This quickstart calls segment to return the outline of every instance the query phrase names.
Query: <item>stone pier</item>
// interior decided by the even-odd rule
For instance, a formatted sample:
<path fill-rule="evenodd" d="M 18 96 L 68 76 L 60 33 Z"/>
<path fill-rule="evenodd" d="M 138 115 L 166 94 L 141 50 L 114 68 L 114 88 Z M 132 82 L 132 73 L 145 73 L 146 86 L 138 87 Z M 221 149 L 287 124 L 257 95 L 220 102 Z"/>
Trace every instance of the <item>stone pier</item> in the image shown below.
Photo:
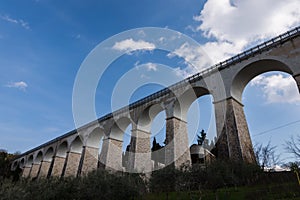
<path fill-rule="evenodd" d="M 30 174 L 31 168 L 31 166 L 25 166 L 22 173 L 22 177 L 24 178 L 28 178 Z"/>
<path fill-rule="evenodd" d="M 106 169 L 114 171 L 122 171 L 122 147 L 123 141 L 111 138 L 105 138 L 104 140 L 103 138 L 102 150 L 100 156 L 100 161 L 103 165 L 104 163 L 105 169 Z"/>
<path fill-rule="evenodd" d="M 242 160 L 248 163 L 255 163 L 255 157 L 249 132 L 248 127 L 244 113 L 243 105 L 237 101 L 233 98 L 230 98 L 223 101 L 216 102 L 214 103 L 216 116 L 216 123 L 217 127 L 218 139 L 216 146 L 218 150 L 217 154 L 218 158 L 228 159 L 228 158 L 234 161 L 238 161 Z"/>
<path fill-rule="evenodd" d="M 129 165 L 134 172 L 150 172 L 152 168 L 151 157 L 151 149 L 150 138 L 151 134 L 152 133 L 137 129 L 133 129 L 132 131 L 130 147 L 131 147 L 130 152 L 130 157 L 129 162 L 131 162 Z"/>
<path fill-rule="evenodd" d="M 29 176 L 32 178 L 36 178 L 38 175 L 40 168 L 40 163 L 33 163 L 31 171 Z"/>
<path fill-rule="evenodd" d="M 38 176 L 39 178 L 43 178 L 47 177 L 51 163 L 51 161 L 42 161 L 41 164 L 40 171 Z"/>
<path fill-rule="evenodd" d="M 86 175 L 89 172 L 97 169 L 98 163 L 98 156 L 99 148 L 84 146 L 84 151 L 82 167 L 81 172 L 82 175 Z"/>
<path fill-rule="evenodd" d="M 191 159 L 189 145 L 187 127 L 187 123 L 184 121 L 178 118 L 173 116 L 166 119 L 166 134 L 165 165 L 167 165 L 174 164 L 175 168 L 179 168 L 183 165 L 190 165 L 191 163 Z"/>
<path fill-rule="evenodd" d="M 64 176 L 77 176 L 79 164 L 80 163 L 81 153 L 75 152 L 68 152 L 67 161 L 67 163 Z"/>
<path fill-rule="evenodd" d="M 54 158 L 54 162 L 51 175 L 54 176 L 60 177 L 62 174 L 64 166 L 66 159 L 65 157 L 55 156 Z"/>

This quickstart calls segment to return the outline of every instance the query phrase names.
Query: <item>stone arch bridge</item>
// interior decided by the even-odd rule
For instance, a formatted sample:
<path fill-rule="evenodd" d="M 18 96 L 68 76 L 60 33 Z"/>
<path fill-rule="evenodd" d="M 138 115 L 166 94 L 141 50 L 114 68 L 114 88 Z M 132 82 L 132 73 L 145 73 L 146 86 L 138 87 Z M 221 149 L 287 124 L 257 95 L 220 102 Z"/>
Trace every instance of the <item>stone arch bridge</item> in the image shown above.
<path fill-rule="evenodd" d="M 247 124 L 243 109 L 242 94 L 245 87 L 253 78 L 260 74 L 271 71 L 281 71 L 292 75 L 300 90 L 300 26 L 283 34 L 246 51 L 177 83 L 116 111 L 28 151 L 18 156 L 12 163 L 12 170 L 19 168 L 23 169 L 22 177 L 75 176 L 88 173 L 90 171 L 101 167 L 112 170 L 122 170 L 122 140 L 125 129 L 131 124 L 132 130 L 129 157 L 129 165 L 131 170 L 135 172 L 148 172 L 152 170 L 150 142 L 150 129 L 152 121 L 159 112 L 164 111 L 166 115 L 166 146 L 164 147 L 165 165 L 173 164 L 176 168 L 183 164 L 190 164 L 191 160 L 189 149 L 187 129 L 187 112 L 191 104 L 198 98 L 207 94 L 212 94 L 215 111 L 217 135 L 218 139 L 216 145 L 217 158 L 222 158 L 251 163 L 255 162 L 255 158 Z M 103 141 L 100 157 L 98 156 L 100 140 Z"/>

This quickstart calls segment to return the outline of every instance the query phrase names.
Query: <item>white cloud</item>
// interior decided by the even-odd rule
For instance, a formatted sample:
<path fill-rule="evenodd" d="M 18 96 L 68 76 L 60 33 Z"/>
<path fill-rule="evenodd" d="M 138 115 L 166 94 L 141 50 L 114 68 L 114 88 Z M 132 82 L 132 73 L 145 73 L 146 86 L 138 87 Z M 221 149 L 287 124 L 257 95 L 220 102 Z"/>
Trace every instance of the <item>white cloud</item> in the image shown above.
<path fill-rule="evenodd" d="M 149 62 L 148 63 L 144 63 L 140 64 L 140 61 L 136 61 L 134 65 L 134 67 L 138 70 L 140 70 L 142 66 L 142 69 L 145 69 L 145 67 L 147 71 L 156 71 L 158 70 L 157 66 L 158 68 L 157 64 Z"/>
<path fill-rule="evenodd" d="M 172 52 L 167 55 L 170 58 L 177 56 L 183 58 L 187 67 L 181 70 L 178 68 L 174 70 L 176 70 L 176 74 L 183 74 L 185 78 L 186 77 L 190 75 L 194 74 L 212 65 L 212 60 L 206 54 L 204 48 L 206 47 L 195 46 L 188 44 L 190 43 L 185 43 L 180 46 L 180 47 L 176 49 Z"/>
<path fill-rule="evenodd" d="M 250 82 L 250 86 L 256 86 L 260 87 L 263 93 L 264 97 L 267 101 L 267 103 L 300 103 L 300 97 L 296 83 L 292 76 L 288 76 L 286 77 L 281 74 L 276 74 L 278 75 L 265 76 L 267 75 L 260 75 L 255 78 Z"/>
<path fill-rule="evenodd" d="M 144 64 L 146 67 L 147 71 L 157 71 L 158 69 L 157 70 L 157 65 L 154 63 L 149 62 L 149 63 Z"/>
<path fill-rule="evenodd" d="M 19 89 L 23 91 L 25 91 L 28 86 L 26 82 L 22 81 L 18 82 L 11 82 L 4 86 L 10 88 L 15 88 Z"/>
<path fill-rule="evenodd" d="M 300 24 L 300 7 L 299 0 L 288 0 L 284 1 L 264 0 L 208 0 L 205 4 L 203 10 L 199 13 L 201 14 L 193 18 L 201 23 L 197 28 L 198 31 L 202 31 L 205 37 L 215 40 L 203 46 L 209 47 L 205 50 L 215 63 L 221 61 L 216 59 L 224 59 L 244 50 L 250 46 L 259 43 L 260 41 L 268 39 L 284 32 Z"/>
<path fill-rule="evenodd" d="M 28 23 L 28 22 L 25 21 L 21 19 L 14 19 L 7 15 L 1 15 L 0 18 L 1 19 L 10 23 L 18 24 L 19 25 L 28 30 L 30 29 L 30 27 Z"/>
<path fill-rule="evenodd" d="M 116 50 L 123 51 L 132 52 L 130 51 L 143 50 L 148 50 L 150 51 L 155 49 L 155 44 L 141 40 L 136 41 L 131 38 L 118 42 L 116 42 L 112 48 Z"/>

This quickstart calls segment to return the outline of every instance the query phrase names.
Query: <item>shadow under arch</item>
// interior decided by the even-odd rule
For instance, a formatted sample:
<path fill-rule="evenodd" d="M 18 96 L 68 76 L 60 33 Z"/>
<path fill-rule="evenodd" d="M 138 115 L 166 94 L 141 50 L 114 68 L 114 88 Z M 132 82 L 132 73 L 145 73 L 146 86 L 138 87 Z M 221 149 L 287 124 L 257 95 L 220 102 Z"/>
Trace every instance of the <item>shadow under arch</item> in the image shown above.
<path fill-rule="evenodd" d="M 31 167 L 32 163 L 33 165 L 34 158 L 32 153 L 28 158 L 26 164 L 27 167 Z"/>
<path fill-rule="evenodd" d="M 61 158 L 66 158 L 67 153 L 68 149 L 68 143 L 67 141 L 63 141 L 58 147 L 57 149 L 56 156 L 63 157 Z"/>
<path fill-rule="evenodd" d="M 105 134 L 104 135 L 104 130 L 98 127 L 94 129 L 89 133 L 89 134 L 86 141 L 86 146 L 95 148 L 99 148 L 100 143 L 103 138 Z"/>
<path fill-rule="evenodd" d="M 34 160 L 34 163 L 39 164 L 40 164 L 40 163 L 43 159 L 43 152 L 41 151 L 39 151 Z"/>
<path fill-rule="evenodd" d="M 21 169 L 25 167 L 25 158 L 23 157 L 20 162 L 19 165 L 19 166 Z"/>
<path fill-rule="evenodd" d="M 146 109 L 143 110 L 138 118 L 137 123 L 137 129 L 150 133 L 151 129 L 151 126 L 153 121 L 158 114 L 164 110 L 164 108 L 159 104 L 151 104 L 153 105 L 149 105 Z"/>
<path fill-rule="evenodd" d="M 67 140 L 63 141 L 58 145 L 58 146 L 54 155 L 54 159 L 52 159 L 52 163 L 49 170 L 48 174 L 48 178 L 50 176 L 55 176 L 59 177 L 64 175 L 64 174 L 66 163 L 67 154 L 69 145 Z"/>
<path fill-rule="evenodd" d="M 109 138 L 121 141 L 123 141 L 123 136 L 127 128 L 131 123 L 131 120 L 129 118 L 125 117 L 121 117 L 121 118 L 114 122 L 114 123 L 111 127 L 110 131 L 108 135 Z"/>
<path fill-rule="evenodd" d="M 49 147 L 46 152 L 44 156 L 43 161 L 51 162 L 54 154 L 54 150 L 53 147 Z"/>
<path fill-rule="evenodd" d="M 272 59 L 264 59 L 249 64 L 239 71 L 233 79 L 231 86 L 230 93 L 231 96 L 235 99 L 241 103 L 242 103 L 242 95 L 245 88 L 250 81 L 257 76 L 264 73 L 274 71 L 279 71 L 287 73 L 291 75 L 293 75 L 293 71 L 292 70 L 289 66 L 282 62 L 278 60 Z"/>

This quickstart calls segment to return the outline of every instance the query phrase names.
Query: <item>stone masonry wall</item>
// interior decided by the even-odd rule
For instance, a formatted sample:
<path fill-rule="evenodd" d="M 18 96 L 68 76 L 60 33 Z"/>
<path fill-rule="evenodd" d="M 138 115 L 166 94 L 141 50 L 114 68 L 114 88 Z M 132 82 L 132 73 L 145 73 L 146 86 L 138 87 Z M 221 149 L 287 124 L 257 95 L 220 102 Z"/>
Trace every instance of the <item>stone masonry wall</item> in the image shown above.
<path fill-rule="evenodd" d="M 51 162 L 47 161 L 43 161 L 42 160 L 41 165 L 40 171 L 38 177 L 41 178 L 46 178 L 48 174 L 49 169 L 51 164 Z"/>
<path fill-rule="evenodd" d="M 104 163 L 105 169 L 106 169 L 114 171 L 122 171 L 122 146 L 123 142 L 121 141 L 110 138 L 108 138 L 103 140 L 102 149 L 100 156 L 100 161 L 103 165 Z"/>
<path fill-rule="evenodd" d="M 243 109 L 243 105 L 238 102 L 232 98 L 216 103 L 215 104 L 216 121 L 218 136 L 218 140 L 216 145 L 217 151 L 217 157 L 220 159 L 229 159 L 237 161 L 241 161 L 242 160 L 249 163 L 255 163 L 255 158 L 251 140 L 248 128 Z M 223 106 L 226 105 L 226 107 Z"/>
<path fill-rule="evenodd" d="M 54 159 L 54 163 L 51 176 L 53 176 L 60 177 L 62 174 L 62 172 L 64 165 L 66 159 L 64 157 L 60 157 L 56 156 Z"/>
<path fill-rule="evenodd" d="M 132 130 L 132 137 L 134 137 L 134 142 L 130 144 L 133 145 L 132 149 L 132 154 L 130 157 L 130 161 L 129 161 L 133 167 L 131 170 L 133 170 L 136 172 L 150 172 L 152 168 L 151 157 L 151 149 L 150 138 L 151 134 L 142 130 L 134 129 L 136 130 Z"/>
<path fill-rule="evenodd" d="M 171 117 L 166 120 L 166 149 L 165 153 L 166 151 L 165 165 L 169 165 L 173 163 L 176 168 L 178 168 L 182 165 L 184 164 L 189 165 L 191 164 L 191 160 L 189 146 L 188 137 L 187 126 L 186 122 L 183 121 L 175 117 Z"/>
<path fill-rule="evenodd" d="M 34 178 L 38 176 L 38 173 L 40 168 L 40 164 L 38 164 L 34 163 L 32 166 L 32 167 L 29 177 Z"/>
<path fill-rule="evenodd" d="M 85 153 L 83 161 L 82 170 L 83 171 L 81 171 L 83 175 L 87 174 L 89 172 L 97 169 L 98 161 L 98 156 L 99 148 L 90 147 L 86 146 L 84 151 Z"/>
<path fill-rule="evenodd" d="M 77 176 L 79 164 L 80 163 L 81 153 L 73 152 L 69 152 L 68 155 L 67 163 L 65 172 L 64 176 L 66 177 L 71 176 Z"/>
<path fill-rule="evenodd" d="M 244 112 L 243 105 L 233 99 L 232 100 L 232 104 L 235 116 L 236 123 L 238 132 L 238 136 L 243 160 L 248 163 L 256 163 L 256 159 L 255 157 L 253 148 L 251 140 L 247 123 L 246 118 Z"/>
<path fill-rule="evenodd" d="M 28 177 L 30 173 L 31 167 L 24 167 L 22 174 L 23 179 L 24 178 L 27 178 Z"/>

